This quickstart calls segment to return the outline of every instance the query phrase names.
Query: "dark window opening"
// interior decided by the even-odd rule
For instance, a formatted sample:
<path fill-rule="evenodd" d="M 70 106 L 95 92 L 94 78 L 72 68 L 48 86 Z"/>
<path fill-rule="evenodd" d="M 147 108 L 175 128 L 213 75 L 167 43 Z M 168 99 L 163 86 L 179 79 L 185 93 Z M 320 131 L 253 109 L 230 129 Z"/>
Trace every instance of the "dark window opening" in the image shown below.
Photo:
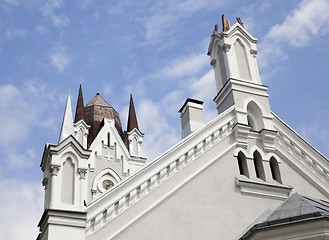
<path fill-rule="evenodd" d="M 239 152 L 238 157 L 237 155 L 239 169 L 240 175 L 243 175 L 249 178 L 249 174 L 248 170 L 247 161 L 245 155 L 241 152 Z"/>
<path fill-rule="evenodd" d="M 259 152 L 257 151 L 255 151 L 253 157 L 254 155 L 254 163 L 256 175 L 256 177 L 261 179 L 265 181 L 266 181 L 264 169 L 263 164 L 262 158 Z"/>

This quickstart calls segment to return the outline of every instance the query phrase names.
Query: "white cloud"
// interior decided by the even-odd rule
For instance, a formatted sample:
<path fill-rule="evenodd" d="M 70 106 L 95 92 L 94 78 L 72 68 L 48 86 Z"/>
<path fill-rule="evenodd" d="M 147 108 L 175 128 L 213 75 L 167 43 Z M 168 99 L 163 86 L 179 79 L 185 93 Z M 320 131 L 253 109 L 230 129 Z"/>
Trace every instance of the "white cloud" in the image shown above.
<path fill-rule="evenodd" d="M 203 54 L 198 54 L 192 53 L 191 55 L 176 59 L 173 60 L 166 66 L 161 70 L 159 75 L 164 78 L 178 78 L 188 76 L 192 76 L 200 72 L 205 66 L 209 64 L 209 58 L 206 54 L 202 53 Z"/>
<path fill-rule="evenodd" d="M 41 8 L 41 12 L 44 16 L 49 17 L 52 21 L 54 26 L 57 27 L 63 27 L 68 26 L 69 22 L 70 22 L 69 18 L 64 14 L 62 13 L 60 14 L 56 14 L 55 11 L 60 9 L 64 7 L 64 2 L 61 0 L 48 0 Z"/>
<path fill-rule="evenodd" d="M 45 34 L 49 32 L 49 29 L 41 25 L 37 25 L 39 26 L 35 26 L 37 27 L 35 28 L 38 33 L 41 34 Z"/>
<path fill-rule="evenodd" d="M 22 169 L 33 168 L 33 163 L 36 161 L 32 161 L 37 157 L 34 150 L 29 148 L 30 149 L 17 149 L 16 146 L 9 146 L 5 151 L 5 157 L 6 161 L 5 166 L 8 169 L 13 170 L 17 170 L 18 168 Z"/>
<path fill-rule="evenodd" d="M 32 149 L 25 149 L 22 147 L 22 143 L 26 143 L 28 139 L 33 139 L 31 133 L 37 128 L 40 132 L 40 128 L 48 129 L 50 131 L 56 131 L 57 128 L 53 113 L 55 109 L 49 106 L 54 106 L 54 103 L 58 101 L 59 95 L 54 89 L 48 89 L 47 85 L 41 83 L 34 80 L 26 80 L 24 84 L 19 88 L 9 84 L 0 86 L 0 111 L 5 114 L 0 114 L 0 143 L 1 157 L 6 160 L 1 163 L 2 167 L 10 168 L 15 167 L 30 167 L 32 162 L 35 161 L 35 155 Z"/>
<path fill-rule="evenodd" d="M 299 4 L 298 8 L 294 9 L 284 20 L 281 24 L 274 25 L 265 36 L 263 41 L 259 46 L 260 52 L 259 61 L 259 68 L 268 68 L 273 65 L 272 62 L 277 62 L 286 59 L 287 57 L 282 49 L 288 45 L 296 48 L 299 47 L 306 47 L 310 45 L 313 39 L 319 36 L 328 35 L 329 33 L 329 2 L 326 0 L 304 0 Z"/>
<path fill-rule="evenodd" d="M 304 47 L 310 44 L 313 38 L 318 35 L 324 35 L 329 33 L 329 2 L 326 0 L 305 0 L 300 3 L 298 10 L 296 9 L 286 17 L 282 24 L 273 26 L 268 33 L 267 36 L 270 39 L 274 39 L 279 41 L 288 42 L 291 46 L 296 47 Z"/>
<path fill-rule="evenodd" d="M 54 26 L 59 27 L 63 27 L 68 26 L 68 25 L 70 21 L 68 17 L 66 15 L 62 14 L 60 15 L 52 15 L 51 18 L 53 22 Z"/>
<path fill-rule="evenodd" d="M 143 141 L 143 150 L 144 156 L 148 157 L 148 161 L 152 161 L 155 157 L 170 147 L 177 143 L 180 139 L 175 129 L 170 126 L 172 125 L 168 123 L 164 114 L 162 111 L 162 107 L 161 103 L 156 103 L 148 99 L 142 99 L 139 103 L 137 109 L 138 120 L 142 131 L 147 134 Z"/>
<path fill-rule="evenodd" d="M 63 7 L 64 4 L 62 0 L 47 0 L 49 1 L 45 2 L 41 9 L 43 14 L 46 16 L 49 16 L 53 14 L 54 10 L 58 9 L 62 7 Z"/>
<path fill-rule="evenodd" d="M 193 14 L 199 11 L 213 11 L 213 9 L 225 5 L 225 0 L 220 1 L 214 0 L 178 0 L 156 1 L 145 0 L 143 1 L 136 2 L 122 0 L 120 3 L 115 5 L 111 4 L 108 10 L 109 14 L 122 14 L 127 12 L 131 9 L 134 9 L 133 13 L 137 11 L 139 12 L 138 16 L 131 15 L 135 20 L 143 25 L 145 30 L 145 44 L 157 44 L 160 42 L 168 45 L 174 37 L 176 32 L 183 31 L 183 22 Z M 163 45 L 158 45 L 158 47 L 163 47 Z"/>
<path fill-rule="evenodd" d="M 7 29 L 6 34 L 7 39 L 10 39 L 16 37 L 21 37 L 25 36 L 26 32 L 26 30 L 22 29 L 10 28 L 12 29 Z"/>
<path fill-rule="evenodd" d="M 36 239 L 38 232 L 37 225 L 42 213 L 43 193 L 41 184 L 36 182 L 16 180 L 0 179 L 0 191 L 2 193 L 0 200 L 0 233 L 1 239 L 11 240 L 22 239 Z"/>
<path fill-rule="evenodd" d="M 76 0 L 76 5 L 81 8 L 84 9 L 88 7 L 89 7 L 89 6 L 92 2 L 92 0 Z"/>
<path fill-rule="evenodd" d="M 50 50 L 49 57 L 50 59 L 52 64 L 61 72 L 62 72 L 69 66 L 71 61 L 71 57 L 67 54 L 67 49 L 64 47 L 60 45 L 55 45 L 51 51 Z"/>
<path fill-rule="evenodd" d="M 215 81 L 214 73 L 212 69 L 211 69 L 203 75 L 198 79 L 188 86 L 190 91 L 193 93 L 193 97 L 204 101 L 209 100 L 211 101 L 216 95 L 217 91 Z"/>
<path fill-rule="evenodd" d="M 15 6 L 19 5 L 19 1 L 17 0 L 4 0 L 5 3 Z"/>
<path fill-rule="evenodd" d="M 104 84 L 102 88 L 103 88 L 103 93 L 104 91 L 105 95 L 109 96 L 112 92 L 112 86 L 108 84 Z"/>
<path fill-rule="evenodd" d="M 327 152 L 329 149 L 329 142 L 328 138 L 329 134 L 328 130 L 324 129 L 320 122 L 322 121 L 317 119 L 312 123 L 305 123 L 301 124 L 300 129 L 301 136 L 307 141 L 311 143 L 312 143 L 313 146 L 317 146 L 320 151 Z"/>
<path fill-rule="evenodd" d="M 157 156 L 181 140 L 180 133 L 181 132 L 180 119 L 178 111 L 186 99 L 186 97 L 193 97 L 207 102 L 204 107 L 204 117 L 206 122 L 212 119 L 216 116 L 215 104 L 209 106 L 208 101 L 212 102 L 212 98 L 216 96 L 216 89 L 213 70 L 210 70 L 209 58 L 205 53 L 193 52 L 185 56 L 173 59 L 168 59 L 162 68 L 140 79 L 132 85 L 126 86 L 128 92 L 133 89 L 135 94 L 141 99 L 141 96 L 146 96 L 141 100 L 135 103 L 140 128 L 146 135 L 143 142 L 144 155 L 148 157 L 148 161 L 152 161 Z M 144 94 L 149 92 L 154 85 L 149 83 L 155 81 L 164 80 L 164 87 L 168 89 L 164 97 L 160 97 L 155 101 L 151 101 L 149 97 Z M 121 117 L 127 115 L 128 107 L 121 112 Z M 156 87 L 162 86 L 162 82 Z M 201 46 L 205 45 L 203 41 Z"/>
<path fill-rule="evenodd" d="M 100 16 L 99 12 L 98 11 L 94 11 L 93 17 L 95 18 L 93 19 L 99 20 Z"/>
<path fill-rule="evenodd" d="M 165 96 L 161 101 L 161 106 L 162 112 L 172 116 L 177 116 L 178 119 L 178 111 L 186 99 L 184 98 L 185 94 L 185 93 L 182 89 L 180 90 L 174 90 L 168 93 Z"/>
<path fill-rule="evenodd" d="M 207 72 L 198 79 L 193 81 L 192 83 L 188 85 L 188 90 L 192 93 L 192 97 L 199 100 L 204 101 L 203 110 L 203 114 L 205 123 L 211 120 L 216 117 L 217 113 L 215 106 L 215 104 L 210 104 L 217 93 L 217 91 L 214 74 L 213 70 L 211 68 L 211 70 Z"/>

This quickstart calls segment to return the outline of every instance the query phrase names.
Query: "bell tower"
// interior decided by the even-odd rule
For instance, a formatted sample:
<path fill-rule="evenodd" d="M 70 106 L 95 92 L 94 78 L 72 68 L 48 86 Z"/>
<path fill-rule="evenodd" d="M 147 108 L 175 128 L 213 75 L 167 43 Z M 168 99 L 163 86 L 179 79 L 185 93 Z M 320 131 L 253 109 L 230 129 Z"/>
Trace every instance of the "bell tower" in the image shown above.
<path fill-rule="evenodd" d="M 212 34 L 208 50 L 208 54 L 210 57 L 210 63 L 214 69 L 215 78 L 217 89 L 217 94 L 214 99 L 219 114 L 220 114 L 234 105 L 237 122 L 235 129 L 237 139 L 239 147 L 247 148 L 248 142 L 248 135 L 250 131 L 259 132 L 263 139 L 264 150 L 268 151 L 274 148 L 274 142 L 275 130 L 273 126 L 273 118 L 268 99 L 267 86 L 262 85 L 258 69 L 256 58 L 258 52 L 256 47 L 257 39 L 247 32 L 240 18 L 237 18 L 237 22 L 231 27 L 229 22 L 222 14 L 222 31 L 220 32 L 216 23 L 215 28 Z"/>

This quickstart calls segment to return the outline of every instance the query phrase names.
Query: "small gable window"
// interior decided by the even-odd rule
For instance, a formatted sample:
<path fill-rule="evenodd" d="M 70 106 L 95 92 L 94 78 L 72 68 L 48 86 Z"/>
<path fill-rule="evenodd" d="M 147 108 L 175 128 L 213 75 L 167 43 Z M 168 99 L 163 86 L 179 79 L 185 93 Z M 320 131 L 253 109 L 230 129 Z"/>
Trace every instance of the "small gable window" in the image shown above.
<path fill-rule="evenodd" d="M 262 158 L 259 152 L 257 151 L 255 151 L 253 155 L 254 159 L 254 163 L 256 175 L 256 177 L 261 179 L 265 181 L 266 181 L 264 169 L 263 164 Z"/>
<path fill-rule="evenodd" d="M 107 135 L 107 147 L 110 147 L 110 132 L 108 132 Z"/>
<path fill-rule="evenodd" d="M 237 157 L 239 169 L 240 175 L 243 175 L 249 178 L 249 175 L 247 163 L 245 155 L 240 151 Z"/>
<path fill-rule="evenodd" d="M 278 181 L 276 182 L 282 183 L 281 175 L 280 173 L 279 166 L 277 160 L 273 157 L 271 157 L 270 160 L 270 167 L 272 175 L 273 180 Z"/>

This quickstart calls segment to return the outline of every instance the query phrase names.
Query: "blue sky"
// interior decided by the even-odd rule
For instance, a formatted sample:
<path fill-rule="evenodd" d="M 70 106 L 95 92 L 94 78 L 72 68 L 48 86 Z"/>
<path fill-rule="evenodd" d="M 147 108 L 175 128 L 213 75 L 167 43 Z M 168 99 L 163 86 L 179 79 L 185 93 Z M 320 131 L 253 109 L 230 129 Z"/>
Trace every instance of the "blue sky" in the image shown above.
<path fill-rule="evenodd" d="M 329 60 L 329 0 L 298 0 L 246 1 L 222 0 L 110 1 L 73 0 L 64 2 L 60 0 L 41 1 L 37 0 L 0 0 L 0 192 L 0 239 L 34 239 L 38 232 L 36 226 L 41 215 L 43 202 L 42 173 L 39 166 L 45 142 L 57 143 L 67 94 L 70 88 L 73 109 L 75 109 L 79 86 L 81 82 L 86 104 L 97 92 L 120 113 L 122 126 L 126 127 L 129 93 L 133 94 L 140 130 L 145 133 L 143 150 L 146 157 L 152 159 L 180 140 L 180 121 L 178 110 L 188 96 L 204 101 L 206 122 L 216 116 L 215 104 L 211 101 L 216 94 L 214 76 L 206 53 L 211 34 L 216 23 L 220 24 L 223 12 L 233 25 L 236 17 L 240 17 L 248 31 L 258 39 L 258 63 L 263 84 L 269 86 L 270 106 L 275 113 L 323 154 L 329 157 L 329 128 L 327 123 L 329 118 Z"/>

